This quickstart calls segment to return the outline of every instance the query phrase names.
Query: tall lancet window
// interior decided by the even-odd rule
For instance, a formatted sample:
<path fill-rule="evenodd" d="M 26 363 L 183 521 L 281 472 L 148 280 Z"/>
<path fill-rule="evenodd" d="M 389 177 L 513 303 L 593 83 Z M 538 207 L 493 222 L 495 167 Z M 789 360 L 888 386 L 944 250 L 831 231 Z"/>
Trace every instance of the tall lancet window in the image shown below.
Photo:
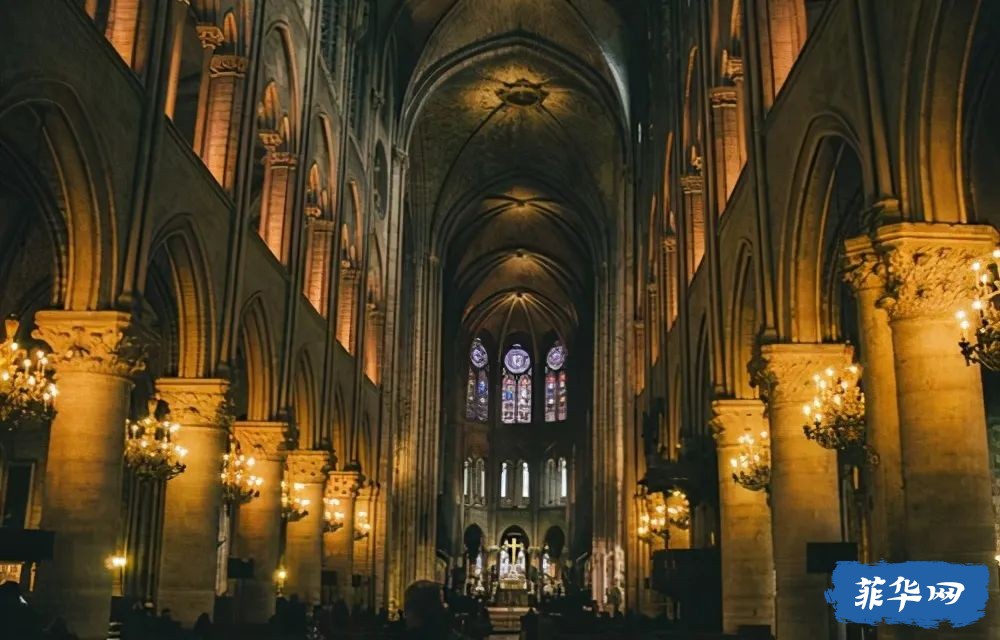
<path fill-rule="evenodd" d="M 529 423 L 531 419 L 531 403 L 532 399 L 531 376 L 531 358 L 527 351 L 516 343 L 507 352 L 504 358 L 504 368 L 502 384 L 501 413 L 502 423 Z"/>
<path fill-rule="evenodd" d="M 489 393 L 489 388 L 487 368 L 488 362 L 488 354 L 481 341 L 477 337 L 471 345 L 469 355 L 470 364 L 467 385 L 466 408 L 466 420 L 484 423 L 488 421 Z"/>
<path fill-rule="evenodd" d="M 566 420 L 567 414 L 567 374 L 565 368 L 566 351 L 563 345 L 557 341 L 548 352 L 546 357 L 545 380 L 545 422 L 553 422 Z"/>

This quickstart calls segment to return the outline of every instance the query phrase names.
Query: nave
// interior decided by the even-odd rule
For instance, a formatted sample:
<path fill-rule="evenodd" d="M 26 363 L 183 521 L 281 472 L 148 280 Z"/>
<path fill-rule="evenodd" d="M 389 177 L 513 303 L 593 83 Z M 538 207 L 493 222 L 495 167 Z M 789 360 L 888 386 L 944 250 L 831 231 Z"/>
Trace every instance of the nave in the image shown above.
<path fill-rule="evenodd" d="M 1000 3 L 978 0 L 300 0 L 38 0 L 0 3 L 0 494 L 0 629 L 19 638 L 308 638 L 483 637 L 835 640 L 993 640 L 1000 632 L 1000 192 L 998 147 Z M 977 622 L 960 628 L 876 625 L 850 620 L 826 598 L 837 563 L 931 561 L 984 568 L 986 603 Z"/>

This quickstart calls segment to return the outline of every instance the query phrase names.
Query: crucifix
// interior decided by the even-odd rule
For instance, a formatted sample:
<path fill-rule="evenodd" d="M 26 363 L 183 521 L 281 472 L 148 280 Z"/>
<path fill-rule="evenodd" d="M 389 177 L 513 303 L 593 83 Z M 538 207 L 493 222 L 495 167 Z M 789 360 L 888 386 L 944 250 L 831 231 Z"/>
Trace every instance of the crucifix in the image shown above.
<path fill-rule="evenodd" d="M 504 543 L 503 548 L 511 554 L 511 564 L 516 564 L 520 555 L 520 551 L 524 550 L 524 545 L 515 538 L 511 538 L 506 542 Z"/>

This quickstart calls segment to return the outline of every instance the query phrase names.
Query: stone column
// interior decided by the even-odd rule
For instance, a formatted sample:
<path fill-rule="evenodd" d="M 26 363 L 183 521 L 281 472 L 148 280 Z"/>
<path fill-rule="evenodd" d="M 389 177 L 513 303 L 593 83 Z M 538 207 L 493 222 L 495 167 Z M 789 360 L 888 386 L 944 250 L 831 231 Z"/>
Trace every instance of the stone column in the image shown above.
<path fill-rule="evenodd" d="M 248 60 L 243 56 L 214 54 L 210 60 L 204 129 L 200 146 L 196 147 L 206 166 L 222 187 L 231 194 L 234 187 L 237 157 L 239 125 L 242 115 L 242 99 Z"/>
<path fill-rule="evenodd" d="M 181 425 L 177 441 L 189 451 L 185 459 L 186 471 L 166 483 L 161 558 L 158 591 L 158 606 L 171 609 L 174 617 L 186 626 L 192 626 L 201 613 L 213 614 L 218 558 L 218 527 L 222 498 L 221 476 L 222 456 L 226 452 L 228 433 L 220 418 L 229 384 L 225 379 L 202 379 L 162 378 L 156 381 L 157 394 L 170 406 L 170 419 Z"/>
<path fill-rule="evenodd" d="M 376 505 L 377 493 L 375 486 L 369 482 L 365 482 L 359 490 L 355 505 L 353 545 L 353 575 L 361 576 L 361 586 L 354 590 L 354 601 L 363 605 L 371 605 L 369 598 L 374 567 L 372 565 L 372 546 L 374 526 L 374 509 Z M 372 526 L 368 532 L 363 531 L 361 525 L 365 522 Z"/>
<path fill-rule="evenodd" d="M 337 339 L 348 352 L 353 354 L 354 348 L 354 314 L 359 278 L 359 268 L 349 261 L 342 260 L 340 270 L 340 279 L 338 290 L 337 310 L 338 314 L 336 328 Z"/>
<path fill-rule="evenodd" d="M 907 559 L 985 564 L 992 571 L 991 590 L 985 621 L 959 630 L 914 630 L 915 638 L 995 638 L 999 632 L 998 603 L 990 474 L 980 367 L 966 365 L 957 345 L 959 334 L 954 312 L 970 303 L 973 289 L 972 260 L 988 254 L 997 242 L 997 230 L 987 226 L 922 223 L 898 223 L 879 228 L 874 235 L 875 248 L 883 257 L 885 268 L 885 295 L 879 303 L 888 311 L 892 333 L 902 456 L 902 472 L 905 489 L 905 550 Z"/>
<path fill-rule="evenodd" d="M 905 500 L 901 464 L 901 454 L 892 333 L 887 312 L 876 304 L 884 295 L 884 268 L 868 237 L 863 236 L 845 241 L 844 278 L 851 287 L 857 300 L 860 335 L 859 355 L 862 368 L 862 384 L 866 399 L 866 420 L 867 442 L 879 456 L 879 464 L 870 467 L 872 508 L 871 512 L 870 561 L 899 562 L 905 560 L 904 531 Z M 887 626 L 883 632 L 892 634 L 895 627 Z"/>
<path fill-rule="evenodd" d="M 295 450 L 287 455 L 289 482 L 305 485 L 298 493 L 301 498 L 310 500 L 306 516 L 299 520 L 287 523 L 284 555 L 285 559 L 284 565 L 288 572 L 285 590 L 289 595 L 297 594 L 300 600 L 312 605 L 319 604 L 321 599 L 324 518 L 324 490 L 330 459 L 328 451 L 310 450 Z"/>
<path fill-rule="evenodd" d="M 362 482 L 360 473 L 353 471 L 330 471 L 327 476 L 325 498 L 338 500 L 340 504 L 335 508 L 345 515 L 340 530 L 326 532 L 323 537 L 323 567 L 336 573 L 337 595 L 349 603 L 352 599 L 353 550 L 354 546 L 354 523 L 355 501 Z M 334 510 L 333 506 L 328 509 Z"/>
<path fill-rule="evenodd" d="M 718 215 L 724 212 L 730 195 L 735 187 L 744 161 L 740 136 L 737 90 L 735 86 L 719 86 L 712 89 L 709 93 L 713 121 L 715 153 L 716 177 L 715 193 Z"/>
<path fill-rule="evenodd" d="M 270 131 L 260 131 L 258 135 L 268 150 L 264 158 L 264 182 L 262 187 L 261 204 L 260 235 L 276 258 L 284 264 L 288 256 L 289 220 L 297 159 L 292 153 L 278 149 L 284 142 L 278 133 Z"/>
<path fill-rule="evenodd" d="M 41 563 L 38 573 L 38 608 L 49 614 L 65 617 L 70 628 L 84 640 L 107 637 L 113 576 L 104 563 L 108 557 L 120 552 L 122 482 L 125 421 L 129 413 L 131 376 L 143 369 L 142 345 L 132 332 L 131 314 L 114 311 L 39 311 L 34 318 L 38 328 L 34 336 L 50 345 L 59 393 L 55 400 L 55 414 L 50 431 L 41 527 L 56 533 L 53 561 Z"/>
<path fill-rule="evenodd" d="M 215 50 L 225 43 L 225 38 L 221 29 L 213 24 L 203 23 L 196 25 L 196 31 L 203 50 L 202 67 L 201 72 L 193 143 L 193 147 L 196 151 L 203 148 L 203 141 L 207 116 L 210 106 L 208 102 L 208 93 L 211 82 L 211 66 Z"/>
<path fill-rule="evenodd" d="M 692 280 L 705 253 L 705 229 L 703 193 L 704 189 L 704 181 L 701 174 L 687 174 L 680 177 L 685 213 L 685 230 L 687 241 L 687 274 L 688 284 Z"/>
<path fill-rule="evenodd" d="M 331 266 L 333 242 L 335 236 L 336 224 L 333 220 L 324 219 L 311 215 L 308 216 L 307 237 L 306 280 L 304 288 L 304 292 L 318 313 L 326 318 L 328 311 L 328 299 L 330 288 L 329 275 Z"/>
<path fill-rule="evenodd" d="M 764 406 L 760 400 L 715 400 L 713 404 L 714 419 L 713 424 L 718 459 L 719 481 L 723 628 L 724 633 L 736 633 L 741 625 L 767 625 L 774 628 L 774 585 L 772 551 L 771 515 L 765 491 L 751 491 L 733 482 L 730 460 L 738 456 L 740 449 L 738 438 L 748 432 L 760 443 L 760 431 L 767 431 L 767 423 L 763 416 Z"/>
<path fill-rule="evenodd" d="M 254 473 L 263 480 L 259 497 L 240 507 L 238 514 L 236 542 L 239 556 L 253 560 L 253 579 L 242 580 L 239 591 L 239 620 L 249 623 L 265 623 L 274 612 L 276 593 L 274 577 L 280 556 L 281 514 L 281 484 L 284 468 L 286 423 L 280 422 L 238 422 L 235 426 L 235 435 L 243 453 L 256 459 Z"/>
<path fill-rule="evenodd" d="M 813 639 L 820 640 L 828 637 L 829 614 L 824 595 L 828 579 L 824 574 L 806 574 L 806 542 L 841 542 L 837 454 L 805 438 L 803 430 L 805 419 L 801 408 L 815 396 L 812 376 L 828 367 L 840 368 L 851 363 L 851 348 L 841 344 L 765 344 L 760 350 L 764 367 L 755 371 L 755 379 L 767 403 L 772 456 L 771 494 L 773 551 L 776 599 L 775 618 L 776 636 L 781 640 Z"/>

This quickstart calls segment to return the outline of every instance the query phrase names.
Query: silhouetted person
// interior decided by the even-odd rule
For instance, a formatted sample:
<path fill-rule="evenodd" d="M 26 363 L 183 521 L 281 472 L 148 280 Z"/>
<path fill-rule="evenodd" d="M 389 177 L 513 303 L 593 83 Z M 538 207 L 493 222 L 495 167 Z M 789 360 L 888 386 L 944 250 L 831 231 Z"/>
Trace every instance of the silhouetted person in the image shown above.
<path fill-rule="evenodd" d="M 19 583 L 7 581 L 0 586 L 0 626 L 4 633 L 9 633 L 11 638 L 23 638 L 27 640 L 35 640 L 41 637 L 41 626 L 38 615 L 30 608 L 22 596 Z"/>
<path fill-rule="evenodd" d="M 193 636 L 199 640 L 207 640 L 212 637 L 213 627 L 211 619 L 208 613 L 203 612 L 197 619 L 193 627 Z"/>
<path fill-rule="evenodd" d="M 404 608 L 403 612 L 406 629 L 404 637 L 410 640 L 457 640 L 463 637 L 449 627 L 448 618 L 443 602 L 443 595 L 441 586 L 431 581 L 417 581 L 409 586 L 404 594 Z"/>

